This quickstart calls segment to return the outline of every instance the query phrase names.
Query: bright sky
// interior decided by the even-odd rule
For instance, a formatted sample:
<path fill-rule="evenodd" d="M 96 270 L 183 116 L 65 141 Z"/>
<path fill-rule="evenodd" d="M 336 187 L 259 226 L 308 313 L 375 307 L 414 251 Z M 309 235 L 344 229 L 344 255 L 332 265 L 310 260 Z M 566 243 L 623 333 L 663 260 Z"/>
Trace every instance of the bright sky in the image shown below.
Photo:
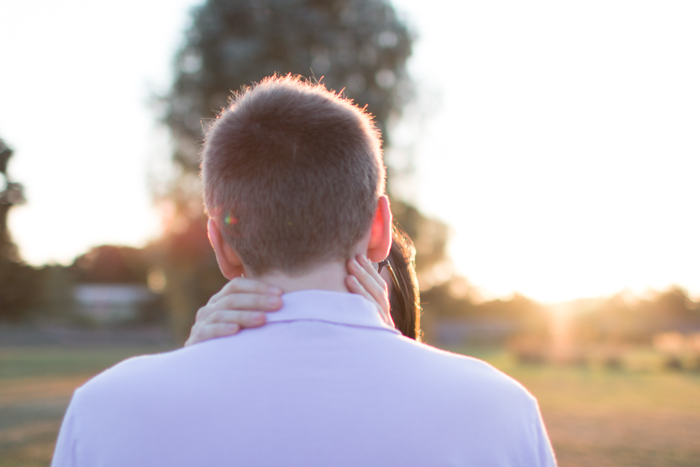
<path fill-rule="evenodd" d="M 418 84 L 420 113 L 410 110 L 394 136 L 402 146 L 413 142 L 417 169 L 407 194 L 424 210 L 452 226 L 451 253 L 458 271 L 488 295 L 505 296 L 516 291 L 544 302 L 611 294 L 626 288 L 635 291 L 678 284 L 700 295 L 700 228 L 698 179 L 700 160 L 700 4 L 695 1 L 502 1 L 394 0 L 419 35 L 410 69 Z M 116 2 L 30 0 L 0 3 L 0 135 L 17 151 L 9 169 L 12 177 L 25 184 L 28 203 L 12 212 L 9 225 L 25 259 L 36 265 L 49 261 L 67 262 L 93 245 L 109 243 L 141 245 L 158 233 L 160 217 L 149 201 L 148 174 L 168 159 L 167 137 L 157 126 L 147 102 L 152 91 L 165 90 L 170 79 L 170 61 L 180 41 L 192 0 L 127 0 Z"/>

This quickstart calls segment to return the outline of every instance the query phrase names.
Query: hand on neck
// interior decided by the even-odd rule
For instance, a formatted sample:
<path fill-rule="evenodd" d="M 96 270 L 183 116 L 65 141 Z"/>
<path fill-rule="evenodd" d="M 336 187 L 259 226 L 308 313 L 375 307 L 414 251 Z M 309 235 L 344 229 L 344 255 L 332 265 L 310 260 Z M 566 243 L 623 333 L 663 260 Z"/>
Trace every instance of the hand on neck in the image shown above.
<path fill-rule="evenodd" d="M 262 274 L 258 276 L 246 275 L 246 276 L 263 282 L 269 285 L 280 287 L 286 293 L 304 290 L 323 290 L 350 293 L 345 284 L 345 279 L 348 274 L 346 267 L 345 261 L 336 261 L 332 262 L 326 262 L 315 265 L 311 268 L 295 274 L 288 274 L 281 271 L 273 271 Z"/>

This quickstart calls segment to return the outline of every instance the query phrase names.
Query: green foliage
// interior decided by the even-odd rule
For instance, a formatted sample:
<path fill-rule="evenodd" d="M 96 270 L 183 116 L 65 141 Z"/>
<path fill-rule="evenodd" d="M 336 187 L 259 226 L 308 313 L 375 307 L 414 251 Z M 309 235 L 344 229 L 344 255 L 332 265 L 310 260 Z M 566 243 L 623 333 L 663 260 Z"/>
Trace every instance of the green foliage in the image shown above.
<path fill-rule="evenodd" d="M 0 322 L 12 322 L 38 320 L 46 322 L 72 322 L 75 318 L 75 304 L 73 298 L 74 275 L 69 268 L 57 265 L 46 265 L 38 269 L 19 262 L 5 262 L 0 264 Z"/>
<path fill-rule="evenodd" d="M 16 261 L 0 260 L 0 321 L 14 321 L 23 320 L 28 318 L 31 310 L 38 304 L 41 291 L 41 279 L 39 271 L 28 265 Z"/>
<path fill-rule="evenodd" d="M 37 284 L 37 275 L 35 270 L 21 261 L 16 245 L 12 241 L 7 225 L 7 219 L 10 209 L 14 206 L 24 202 L 23 189 L 21 184 L 11 181 L 7 174 L 7 167 L 9 160 L 14 153 L 0 138 L 0 321 L 23 319 L 35 300 L 35 292 Z"/>
<path fill-rule="evenodd" d="M 635 298 L 631 299 L 618 294 L 598 304 L 593 308 L 575 317 L 573 324 L 576 339 L 581 342 L 625 342 L 650 343 L 654 333 L 673 331 L 682 332 L 700 332 L 700 305 L 689 298 L 685 290 L 677 287 L 673 287 L 648 299 Z"/>
<path fill-rule="evenodd" d="M 480 327 L 479 323 L 496 325 L 501 324 L 507 325 L 508 331 L 491 337 L 481 336 L 484 342 L 498 343 L 516 337 L 525 337 L 536 340 L 538 346 L 544 345 L 550 340 L 550 313 L 546 307 L 521 295 L 517 294 L 506 300 L 497 299 L 489 301 L 477 302 L 469 295 L 464 295 L 455 293 L 456 284 L 462 279 L 454 277 L 448 281 L 422 293 L 421 299 L 425 316 L 425 329 L 428 343 L 432 342 L 436 339 L 434 327 L 438 321 L 455 324 L 460 323 L 469 323 L 473 326 Z"/>
<path fill-rule="evenodd" d="M 90 249 L 90 251 L 76 258 L 71 268 L 76 282 L 87 283 L 146 284 L 150 263 L 146 250 L 122 246 L 104 245 Z"/>
<path fill-rule="evenodd" d="M 9 160 L 13 154 L 13 150 L 0 138 L 0 262 L 4 261 L 19 262 L 19 256 L 16 247 L 12 241 L 7 225 L 7 218 L 10 209 L 14 206 L 24 202 L 23 190 L 22 186 L 18 183 L 11 181 L 7 173 L 7 167 Z"/>
<path fill-rule="evenodd" d="M 405 25 L 399 19 L 387 0 L 210 0 L 193 11 L 193 20 L 185 44 L 176 57 L 176 77 L 171 93 L 166 97 L 167 109 L 165 120 L 173 132 L 178 145 L 174 159 L 190 173 L 198 170 L 197 143 L 202 137 L 202 122 L 214 117 L 226 103 L 231 93 L 273 74 L 284 75 L 289 73 L 317 79 L 331 89 L 340 91 L 373 114 L 386 140 L 388 119 L 399 111 L 410 96 L 410 82 L 404 65 L 411 52 L 412 38 Z"/>

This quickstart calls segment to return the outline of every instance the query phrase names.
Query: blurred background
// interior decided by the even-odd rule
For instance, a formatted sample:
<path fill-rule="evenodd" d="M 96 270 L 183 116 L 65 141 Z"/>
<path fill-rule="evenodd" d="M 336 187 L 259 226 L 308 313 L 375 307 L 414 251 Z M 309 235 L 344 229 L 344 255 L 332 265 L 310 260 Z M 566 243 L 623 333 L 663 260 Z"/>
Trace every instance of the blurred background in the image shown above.
<path fill-rule="evenodd" d="M 519 380 L 537 397 L 561 466 L 698 466 L 700 457 L 700 263 L 698 200 L 700 97 L 700 7 L 693 1 L 473 2 L 393 0 L 126 0 L 118 3 L 32 0 L 0 3 L 0 403 L 0 466 L 48 466 L 60 423 L 73 390 L 96 373 L 128 356 L 176 349 L 186 339 L 197 309 L 225 283 L 208 244 L 199 186 L 197 153 L 206 127 L 234 91 L 274 73 L 303 75 L 341 92 L 374 114 L 383 134 L 393 214 L 416 244 L 425 340 L 432 345 L 484 359 Z"/>

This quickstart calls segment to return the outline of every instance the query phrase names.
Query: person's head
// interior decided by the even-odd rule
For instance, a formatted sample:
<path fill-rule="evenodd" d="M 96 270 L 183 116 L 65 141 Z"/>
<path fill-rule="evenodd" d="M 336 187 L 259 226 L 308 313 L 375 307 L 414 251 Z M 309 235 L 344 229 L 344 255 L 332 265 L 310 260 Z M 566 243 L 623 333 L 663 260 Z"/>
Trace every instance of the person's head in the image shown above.
<path fill-rule="evenodd" d="M 202 173 L 205 205 L 210 217 L 210 227 L 222 236 L 224 252 L 217 251 L 217 256 L 228 255 L 240 263 L 241 270 L 226 270 L 221 261 L 222 271 L 229 278 L 245 271 L 254 277 L 276 270 L 290 275 L 303 272 L 324 261 L 343 261 L 358 253 L 365 254 L 375 262 L 388 255 L 391 217 L 385 195 L 385 170 L 382 159 L 380 136 L 370 115 L 347 100 L 317 85 L 288 76 L 269 78 L 235 95 L 208 131 L 202 155 Z"/>
<path fill-rule="evenodd" d="M 392 237 L 392 245 L 388 259 L 396 276 L 399 288 L 397 288 L 385 268 L 381 274 L 387 283 L 389 288 L 390 310 L 396 329 L 409 338 L 421 340 L 420 312 L 420 297 L 418 283 L 415 270 L 415 248 L 409 237 L 399 228 L 395 226 Z"/>

